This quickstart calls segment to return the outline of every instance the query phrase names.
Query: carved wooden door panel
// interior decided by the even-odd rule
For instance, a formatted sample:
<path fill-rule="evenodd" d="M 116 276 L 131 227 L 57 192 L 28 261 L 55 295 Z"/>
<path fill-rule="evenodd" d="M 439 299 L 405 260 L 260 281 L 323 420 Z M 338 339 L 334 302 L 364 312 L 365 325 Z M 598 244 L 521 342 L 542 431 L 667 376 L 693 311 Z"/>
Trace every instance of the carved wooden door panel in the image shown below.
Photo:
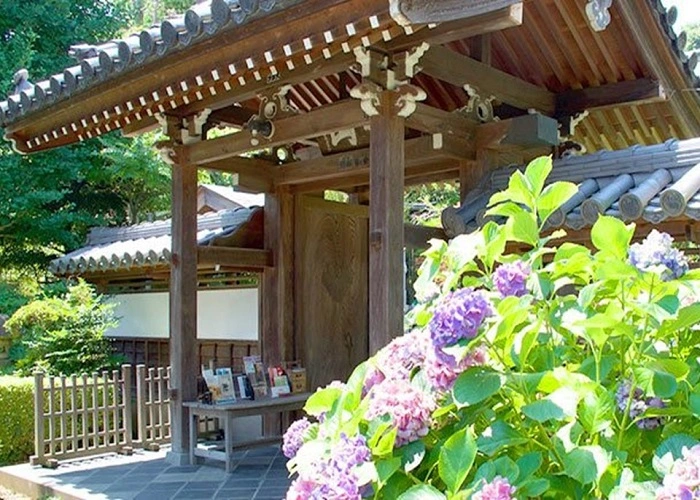
<path fill-rule="evenodd" d="M 367 358 L 368 352 L 368 222 L 366 207 L 335 203 L 309 197 L 300 199 L 297 206 L 295 259 L 296 277 L 296 348 L 307 369 L 310 390 L 336 379 L 345 379 L 356 365 Z"/>

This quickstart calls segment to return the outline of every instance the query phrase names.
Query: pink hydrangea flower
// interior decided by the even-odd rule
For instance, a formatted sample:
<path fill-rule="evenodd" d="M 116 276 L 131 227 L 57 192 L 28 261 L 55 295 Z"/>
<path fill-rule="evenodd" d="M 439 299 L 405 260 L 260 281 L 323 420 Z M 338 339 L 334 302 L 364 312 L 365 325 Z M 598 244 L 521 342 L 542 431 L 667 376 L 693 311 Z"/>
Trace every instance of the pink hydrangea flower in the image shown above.
<path fill-rule="evenodd" d="M 682 458 L 675 461 L 672 466 L 670 473 L 665 476 L 663 480 L 663 486 L 658 489 L 656 493 L 657 500 L 694 500 L 700 498 L 700 445 L 696 445 L 690 449 L 684 449 Z"/>
<path fill-rule="evenodd" d="M 407 333 L 396 338 L 378 352 L 375 358 L 375 366 L 370 369 L 365 377 L 364 392 L 365 396 L 371 388 L 387 379 L 400 380 L 409 380 L 412 372 L 416 368 L 421 366 L 423 362 L 430 343 L 428 335 L 421 331 L 416 331 Z"/>
<path fill-rule="evenodd" d="M 458 376 L 469 368 L 475 366 L 483 366 L 487 361 L 487 351 L 482 345 L 469 351 L 462 360 L 458 361 L 452 356 L 436 349 L 428 349 L 423 367 L 427 379 L 434 389 L 445 392 L 451 390 Z"/>
<path fill-rule="evenodd" d="M 431 422 L 431 414 L 434 408 L 434 401 L 432 397 L 415 387 L 406 380 L 394 380 L 388 379 L 373 388 L 370 398 L 369 408 L 366 414 L 366 419 L 371 420 L 389 414 L 393 425 L 397 428 L 396 446 L 399 447 L 417 440 L 428 434 Z"/>
<path fill-rule="evenodd" d="M 515 492 L 516 488 L 511 485 L 508 480 L 497 475 L 492 482 L 484 484 L 480 491 L 479 491 L 472 496 L 472 500 L 511 500 Z"/>

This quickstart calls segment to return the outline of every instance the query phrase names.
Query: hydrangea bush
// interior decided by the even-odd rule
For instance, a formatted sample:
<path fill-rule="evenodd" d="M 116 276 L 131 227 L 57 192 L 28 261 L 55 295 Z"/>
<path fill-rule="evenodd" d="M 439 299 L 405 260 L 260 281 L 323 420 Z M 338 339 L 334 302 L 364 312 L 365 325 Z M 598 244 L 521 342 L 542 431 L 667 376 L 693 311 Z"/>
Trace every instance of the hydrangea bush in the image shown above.
<path fill-rule="evenodd" d="M 346 383 L 335 383 L 316 392 L 304 407 L 310 418 L 292 426 L 285 437 L 284 452 L 290 459 L 288 467 L 295 478 L 287 499 L 422 499 L 601 498 L 700 499 L 700 335 L 695 325 L 700 322 L 700 304 L 695 302 L 700 278 L 668 236 L 654 231 L 642 242 L 630 245 L 636 227 L 602 215 L 590 232 L 593 249 L 566 241 L 563 230 L 544 236 L 547 218 L 577 191 L 570 183 L 545 184 L 552 161 L 543 157 L 512 176 L 508 189 L 491 197 L 489 215 L 491 219 L 481 230 L 446 241 L 432 241 L 414 288 L 422 300 L 406 317 L 407 332 L 357 368 Z"/>

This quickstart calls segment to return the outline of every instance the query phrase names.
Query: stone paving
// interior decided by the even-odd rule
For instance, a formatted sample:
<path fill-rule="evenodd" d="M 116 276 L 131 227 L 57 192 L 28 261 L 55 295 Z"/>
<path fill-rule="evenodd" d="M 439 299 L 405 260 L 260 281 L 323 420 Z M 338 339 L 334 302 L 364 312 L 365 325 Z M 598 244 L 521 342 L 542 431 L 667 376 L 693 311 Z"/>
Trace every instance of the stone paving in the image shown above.
<path fill-rule="evenodd" d="M 37 468 L 27 465 L 13 466 L 0 469 L 0 484 L 10 487 L 21 493 L 37 496 L 39 490 L 42 495 L 51 494 L 65 498 L 105 500 L 152 500 L 183 499 L 282 500 L 290 483 L 286 468 L 286 460 L 276 445 L 238 452 L 235 456 L 237 463 L 232 473 L 227 474 L 218 463 L 189 466 L 172 466 L 165 462 L 164 452 L 139 452 L 130 457 L 110 456 L 63 464 L 54 470 Z M 33 482 L 42 489 L 34 489 L 33 493 L 17 488 L 17 481 L 8 481 L 8 474 L 20 479 Z"/>

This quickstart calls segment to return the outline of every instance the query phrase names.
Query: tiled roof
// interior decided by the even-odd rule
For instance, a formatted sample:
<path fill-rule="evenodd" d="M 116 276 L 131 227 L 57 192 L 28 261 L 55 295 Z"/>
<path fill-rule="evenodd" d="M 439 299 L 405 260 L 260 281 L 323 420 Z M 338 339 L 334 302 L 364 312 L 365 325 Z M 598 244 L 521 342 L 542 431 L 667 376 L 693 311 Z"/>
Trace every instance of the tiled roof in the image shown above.
<path fill-rule="evenodd" d="M 672 140 L 655 146 L 640 146 L 618 151 L 603 151 L 590 155 L 555 160 L 553 170 L 547 182 L 566 181 L 577 183 L 579 190 L 564 206 L 548 219 L 549 228 L 565 226 L 577 230 L 593 224 L 600 214 L 611 215 L 628 221 L 641 220 L 657 224 L 669 219 L 684 218 L 700 220 L 700 138 L 683 141 Z M 459 208 L 447 208 L 442 215 L 443 225 L 449 237 L 472 231 L 484 223 L 487 204 L 492 194 L 507 187 L 508 181 L 513 172 L 523 167 L 510 167 L 494 171 L 481 186 L 469 193 Z"/>
<path fill-rule="evenodd" d="M 127 227 L 119 227 L 109 228 L 103 227 L 91 229 L 85 246 L 50 262 L 49 270 L 54 274 L 63 275 L 147 267 L 167 264 L 170 260 L 171 252 L 171 219 L 149 223 L 145 223 Z M 245 225 L 260 208 L 240 208 L 210 213 L 198 216 L 198 225 L 197 240 L 199 245 L 212 244 L 218 239 L 232 234 Z"/>
<path fill-rule="evenodd" d="M 698 52 L 693 52 L 690 56 L 685 52 L 685 48 L 687 41 L 687 34 L 684 32 L 676 33 L 673 26 L 677 20 L 678 15 L 678 11 L 675 6 L 668 9 L 664 6 L 661 0 L 648 0 L 658 14 L 661 25 L 671 43 L 671 46 L 676 56 L 681 61 L 684 70 L 690 81 L 696 86 L 700 85 L 700 77 L 695 72 L 698 62 Z"/>
<path fill-rule="evenodd" d="M 253 19 L 263 17 L 276 10 L 281 10 L 304 0 L 208 0 L 193 6 L 183 14 L 164 20 L 161 24 L 130 35 L 126 38 L 84 48 L 90 56 L 63 71 L 0 103 L 0 127 L 9 124 L 30 112 L 39 110 L 57 101 L 123 73 L 135 69 L 144 64 L 169 55 L 202 40 L 213 37 L 224 31 L 233 29 Z"/>

